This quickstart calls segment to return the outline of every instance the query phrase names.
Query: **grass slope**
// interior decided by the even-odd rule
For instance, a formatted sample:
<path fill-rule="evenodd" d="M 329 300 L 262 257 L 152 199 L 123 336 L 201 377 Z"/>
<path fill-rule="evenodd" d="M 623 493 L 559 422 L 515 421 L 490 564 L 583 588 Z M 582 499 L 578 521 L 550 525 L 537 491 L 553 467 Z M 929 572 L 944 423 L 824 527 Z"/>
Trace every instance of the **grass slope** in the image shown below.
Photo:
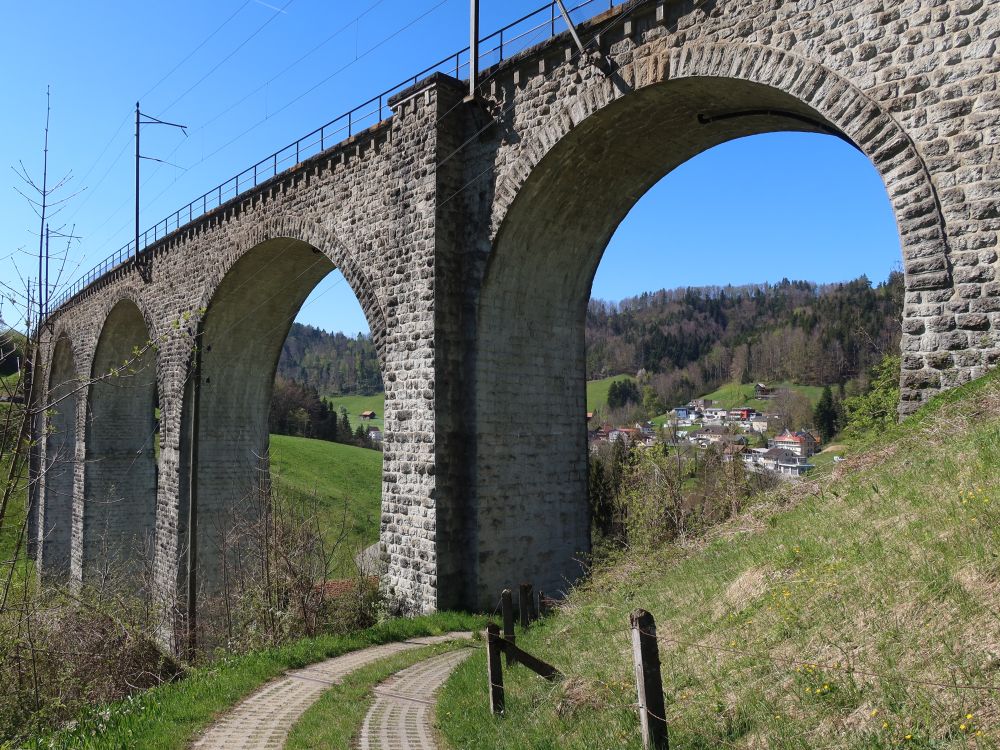
<path fill-rule="evenodd" d="M 357 550 L 378 541 L 380 516 L 382 452 L 325 441 L 271 434 L 271 466 L 277 490 L 297 502 L 313 504 L 330 541 L 336 540 L 346 524 L 347 535 L 331 571 L 332 576 L 350 573 L 352 556 Z"/>
<path fill-rule="evenodd" d="M 586 389 L 587 399 L 587 410 L 592 412 L 606 407 L 608 400 L 608 394 L 610 387 L 613 382 L 625 380 L 636 380 L 632 375 L 622 374 L 598 380 L 587 381 Z"/>
<path fill-rule="evenodd" d="M 742 406 L 748 406 L 764 412 L 774 410 L 775 400 L 759 400 L 754 398 L 755 384 L 727 384 L 711 393 L 705 394 L 704 398 L 710 399 L 720 408 L 734 408 Z M 819 386 L 807 386 L 785 382 L 770 385 L 774 390 L 786 389 L 803 394 L 810 400 L 811 404 L 814 408 L 822 395 L 823 387 Z"/>
<path fill-rule="evenodd" d="M 389 620 L 365 631 L 343 636 L 331 636 L 302 640 L 282 647 L 230 658 L 194 670 L 183 680 L 152 689 L 123 702 L 107 706 L 95 706 L 70 729 L 29 743 L 25 747 L 58 748 L 65 750 L 103 750 L 108 749 L 177 750 L 188 747 L 199 732 L 215 718 L 262 685 L 286 671 L 369 646 L 427 635 L 439 635 L 450 631 L 482 628 L 482 618 L 458 613 L 440 613 L 424 617 Z"/>
<path fill-rule="evenodd" d="M 385 394 L 383 392 L 367 396 L 355 395 L 333 396 L 324 397 L 339 415 L 340 409 L 346 407 L 353 430 L 362 422 L 360 414 L 365 411 L 374 411 L 377 415 L 376 419 L 370 420 L 369 424 L 384 428 L 384 412 Z"/>
<path fill-rule="evenodd" d="M 463 750 L 514 748 L 640 748 L 628 622 L 629 611 L 642 607 L 656 615 L 672 748 L 819 748 L 865 750 L 885 748 L 997 748 L 1000 741 L 1000 380 L 990 377 L 939 397 L 929 408 L 866 445 L 854 447 L 845 462 L 823 470 L 817 481 L 782 487 L 703 540 L 667 546 L 647 554 L 633 553 L 600 570 L 570 597 L 563 610 L 518 638 L 518 645 L 559 667 L 568 677 L 553 686 L 521 668 L 506 673 L 507 714 L 500 722 L 488 714 L 484 658 L 478 653 L 460 667 L 443 692 L 437 715 L 451 747 Z"/>

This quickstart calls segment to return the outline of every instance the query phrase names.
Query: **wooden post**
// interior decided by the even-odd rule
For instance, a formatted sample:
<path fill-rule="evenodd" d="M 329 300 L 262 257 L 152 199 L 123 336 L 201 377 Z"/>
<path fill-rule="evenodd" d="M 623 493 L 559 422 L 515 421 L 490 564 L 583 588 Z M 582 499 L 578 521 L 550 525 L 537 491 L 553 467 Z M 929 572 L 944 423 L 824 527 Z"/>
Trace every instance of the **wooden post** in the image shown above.
<path fill-rule="evenodd" d="M 514 617 L 512 599 L 512 594 L 510 589 L 504 589 L 501 596 L 501 605 L 503 624 L 503 631 L 504 639 L 513 644 L 516 640 L 514 625 Z M 507 667 L 510 667 L 517 663 L 516 654 L 509 649 L 505 649 Z"/>
<path fill-rule="evenodd" d="M 544 591 L 539 589 L 538 594 L 538 605 L 537 612 L 539 618 L 544 617 L 548 612 L 548 606 Z"/>
<path fill-rule="evenodd" d="M 521 583 L 519 589 L 519 617 L 522 628 L 528 628 L 530 624 L 531 620 L 532 585 L 529 583 Z"/>
<path fill-rule="evenodd" d="M 490 690 L 490 705 L 492 713 L 496 715 L 503 714 L 505 709 L 501 655 L 502 645 L 499 627 L 495 624 L 489 623 L 486 630 L 487 652 L 487 665 Z"/>
<path fill-rule="evenodd" d="M 648 612 L 640 608 L 631 613 L 630 618 L 632 633 L 633 653 L 641 730 L 644 750 L 668 750 L 668 731 L 665 716 L 665 709 L 654 617 Z"/>

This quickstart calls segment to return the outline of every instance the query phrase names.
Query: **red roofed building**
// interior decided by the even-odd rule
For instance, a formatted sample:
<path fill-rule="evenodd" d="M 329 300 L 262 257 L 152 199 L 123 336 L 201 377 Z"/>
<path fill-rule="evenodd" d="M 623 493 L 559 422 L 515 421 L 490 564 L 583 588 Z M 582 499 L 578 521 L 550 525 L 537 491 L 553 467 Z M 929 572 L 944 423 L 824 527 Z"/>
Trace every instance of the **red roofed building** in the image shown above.
<path fill-rule="evenodd" d="M 817 442 L 816 438 L 807 431 L 792 432 L 786 428 L 783 432 L 769 441 L 769 447 L 788 450 L 798 456 L 807 458 L 811 456 L 816 452 Z"/>

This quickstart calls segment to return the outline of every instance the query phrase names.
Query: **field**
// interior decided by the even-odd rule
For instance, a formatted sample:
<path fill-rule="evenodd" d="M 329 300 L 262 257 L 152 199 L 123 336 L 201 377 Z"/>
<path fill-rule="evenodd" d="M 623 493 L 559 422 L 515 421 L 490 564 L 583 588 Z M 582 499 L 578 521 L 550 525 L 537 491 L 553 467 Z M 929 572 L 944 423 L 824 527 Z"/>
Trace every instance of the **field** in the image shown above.
<path fill-rule="evenodd" d="M 557 613 L 518 636 L 517 645 L 558 667 L 566 677 L 552 685 L 524 669 L 505 670 L 506 714 L 500 722 L 488 713 L 484 655 L 478 653 L 460 667 L 443 691 L 437 717 L 451 748 L 465 750 L 551 748 L 640 748 L 628 613 L 642 607 L 655 615 L 671 748 L 894 749 L 1000 748 L 1000 563 L 1000 378 L 992 376 L 941 396 L 918 415 L 849 450 L 846 461 L 822 469 L 812 481 L 783 485 L 704 537 L 648 550 L 630 550 L 597 570 Z"/>
<path fill-rule="evenodd" d="M 359 424 L 361 412 L 369 410 L 375 411 L 378 417 L 370 422 L 382 428 L 384 424 L 384 407 L 385 393 L 379 393 L 369 396 L 328 396 L 324 399 L 338 412 L 342 406 L 347 409 L 353 429 Z M 618 375 L 599 380 L 587 381 L 587 411 L 595 411 L 607 406 L 608 391 L 612 382 L 620 380 L 635 380 L 631 375 Z"/>
<path fill-rule="evenodd" d="M 271 435 L 271 467 L 277 491 L 298 502 L 313 503 L 330 541 L 336 540 L 346 526 L 346 538 L 330 572 L 333 577 L 350 574 L 353 555 L 360 549 L 378 541 L 380 516 L 382 452 L 335 443 L 289 436 Z"/>
<path fill-rule="evenodd" d="M 347 409 L 353 430 L 362 422 L 359 414 L 365 411 L 374 411 L 378 416 L 369 423 L 380 428 L 384 428 L 384 410 L 385 394 L 381 392 L 370 396 L 351 395 L 339 396 L 328 396 L 324 398 L 338 413 L 342 407 Z"/>
<path fill-rule="evenodd" d="M 624 380 L 635 380 L 634 376 L 622 374 L 598 380 L 587 381 L 586 389 L 587 411 L 593 412 L 598 410 L 603 409 L 607 406 L 609 388 L 613 382 Z"/>
<path fill-rule="evenodd" d="M 763 412 L 773 409 L 776 399 L 766 400 L 754 399 L 755 385 L 751 384 L 736 385 L 728 384 L 711 393 L 705 394 L 704 398 L 710 399 L 721 408 L 734 408 L 742 406 L 748 406 Z M 809 399 L 812 406 L 816 405 L 822 395 L 823 390 L 822 386 L 807 386 L 788 383 L 769 384 L 774 390 L 787 389 L 804 395 Z"/>

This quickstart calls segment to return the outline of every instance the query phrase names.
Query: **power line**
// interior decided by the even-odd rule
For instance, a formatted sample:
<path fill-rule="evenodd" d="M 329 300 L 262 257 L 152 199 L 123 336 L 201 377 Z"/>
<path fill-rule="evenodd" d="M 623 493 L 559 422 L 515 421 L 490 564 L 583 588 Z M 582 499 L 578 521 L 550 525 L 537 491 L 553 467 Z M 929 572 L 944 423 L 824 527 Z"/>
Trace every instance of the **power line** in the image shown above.
<path fill-rule="evenodd" d="M 243 4 L 199 43 L 195 48 L 164 75 L 139 98 L 144 98 L 154 91 L 168 78 L 200 50 L 241 12 L 252 0 L 246 0 Z M 76 207 L 68 220 L 74 218 L 88 201 L 90 197 L 94 195 L 123 156 L 129 144 L 126 142 L 114 160 L 105 171 L 100 179 Z M 124 117 L 109 140 L 81 179 L 81 183 L 85 183 L 87 179 L 116 139 L 124 126 L 130 119 L 131 111 L 124 116 Z"/>
<path fill-rule="evenodd" d="M 287 109 L 317 89 L 345 71 L 421 21 L 451 0 L 441 0 L 421 14 L 382 39 L 353 60 L 345 64 L 283 105 L 277 110 L 258 121 L 213 151 L 187 167 L 186 172 L 199 166 L 261 126 L 273 117 Z M 278 78 L 308 56 L 341 33 L 385 0 L 378 0 L 374 4 L 333 35 L 257 89 L 258 91 L 272 81 Z M 183 172 L 176 177 L 144 205 L 142 209 L 148 209 L 184 176 Z M 103 251 L 128 226 L 127 222 L 116 230 L 99 246 L 98 251 Z M 130 202 L 126 199 L 99 225 L 98 230 L 120 213 Z M 144 188 L 160 171 L 157 166 L 142 182 Z M 229 110 L 225 110 L 207 123 L 191 131 L 197 132 L 202 130 Z M 166 155 L 168 159 L 188 141 L 182 141 Z M 231 106 L 230 111 L 247 98 Z"/>
<path fill-rule="evenodd" d="M 150 88 L 140 96 L 140 100 L 146 98 L 168 78 L 182 66 L 186 62 L 198 52 L 227 25 L 245 8 L 251 3 L 251 0 L 246 0 L 243 4 L 238 7 L 228 18 L 206 37 L 187 55 L 181 60 L 163 76 Z"/>
<path fill-rule="evenodd" d="M 220 67 L 230 59 L 241 49 L 261 32 L 273 21 L 280 15 L 284 14 L 286 10 L 295 0 L 287 0 L 287 2 L 277 10 L 270 17 L 228 54 L 199 79 L 162 110 L 165 114 L 169 110 L 207 79 Z"/>
<path fill-rule="evenodd" d="M 583 50 L 575 53 L 567 62 L 575 62 L 604 31 L 621 21 L 636 10 L 638 6 L 634 6 L 617 15 L 613 18 L 608 20 L 601 28 L 596 31 L 588 41 Z M 445 4 L 449 0 L 442 0 L 420 16 L 414 19 L 401 29 L 394 32 L 365 53 L 368 54 L 375 49 L 396 36 L 404 30 L 410 27 L 421 20 L 435 10 Z M 490 122 L 477 130 L 475 135 L 479 135 L 500 122 L 501 118 L 514 107 L 514 102 L 512 101 L 505 106 L 492 118 Z M 443 204 L 449 202 L 477 182 L 492 166 L 478 174 L 443 201 Z M 317 84 L 282 107 L 283 110 L 300 99 L 356 61 L 361 58 L 357 59 L 340 70 L 336 71 L 325 79 Z M 448 161 L 475 141 L 475 136 L 468 139 L 442 160 L 439 165 L 443 164 Z M 250 131 L 262 124 L 263 121 L 257 123 L 239 136 L 218 149 L 214 152 L 197 163 L 201 163 Z M 180 178 L 177 178 L 155 197 L 152 202 L 158 199 L 171 186 Z M 480 90 L 493 76 L 491 75 L 478 86 Z M 549 78 L 555 70 L 551 70 L 542 75 L 545 78 Z M 456 108 L 452 106 L 438 122 L 453 111 Z M 271 259 L 267 265 L 270 265 L 275 259 Z M 289 3 L 294 0 L 289 0 Z"/>

